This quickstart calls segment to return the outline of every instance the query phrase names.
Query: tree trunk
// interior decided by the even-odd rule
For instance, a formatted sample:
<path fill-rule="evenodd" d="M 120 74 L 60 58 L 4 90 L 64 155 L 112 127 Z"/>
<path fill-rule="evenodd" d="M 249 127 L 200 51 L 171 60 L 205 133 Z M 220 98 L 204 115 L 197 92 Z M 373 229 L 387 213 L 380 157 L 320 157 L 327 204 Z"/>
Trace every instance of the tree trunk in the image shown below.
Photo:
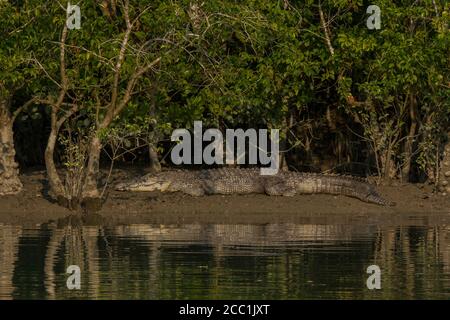
<path fill-rule="evenodd" d="M 447 134 L 447 144 L 444 148 L 442 161 L 440 163 L 439 181 L 438 190 L 445 196 L 450 196 L 450 130 Z"/>
<path fill-rule="evenodd" d="M 15 160 L 15 153 L 13 133 L 13 124 L 14 120 L 9 110 L 9 101 L 5 100 L 1 100 L 0 103 L 0 195 L 9 195 L 16 194 L 22 190 L 23 186 L 19 178 L 18 164 Z"/>
<path fill-rule="evenodd" d="M 51 120 L 51 131 L 48 139 L 46 148 L 45 153 L 45 160 L 46 170 L 50 187 L 50 190 L 56 198 L 60 201 L 65 198 L 65 194 L 64 190 L 63 185 L 59 177 L 54 161 L 54 151 L 59 130 L 57 123 L 56 115 L 56 111 L 52 109 Z"/>
<path fill-rule="evenodd" d="M 393 154 L 391 146 L 389 146 L 387 150 L 382 153 L 380 157 L 381 161 L 381 165 L 383 177 L 384 180 L 389 182 L 393 179 L 395 179 L 396 175 L 395 163 L 393 159 Z"/>
<path fill-rule="evenodd" d="M 157 122 L 158 121 L 154 120 L 153 126 L 153 130 L 149 137 L 150 144 L 149 145 L 149 161 L 150 159 L 149 172 L 152 173 L 156 173 L 161 171 L 161 163 L 160 165 L 157 149 L 157 143 L 160 138 L 160 134 L 155 132 L 156 128 Z M 149 92 L 150 98 L 150 103 L 151 107 L 149 113 L 149 114 L 153 119 L 156 119 L 156 108 L 158 88 L 158 83 L 155 78 L 156 77 L 151 77 L 153 84 Z"/>
<path fill-rule="evenodd" d="M 100 193 L 98 187 L 97 180 L 98 182 L 100 154 L 102 146 L 99 138 L 96 134 L 92 139 L 90 143 L 89 151 L 88 156 L 88 163 L 86 169 L 86 175 L 83 190 L 83 199 L 90 199 L 88 198 L 96 199 L 100 198 Z"/>
<path fill-rule="evenodd" d="M 158 154 L 155 147 L 153 145 L 149 145 L 149 154 L 150 162 L 149 171 L 152 173 L 156 173 L 161 171 L 161 165 L 158 158 Z"/>
<path fill-rule="evenodd" d="M 414 137 L 416 133 L 418 122 L 417 123 L 416 100 L 415 98 L 411 93 L 409 105 L 410 109 L 410 118 L 411 122 L 408 135 L 405 144 L 404 156 L 404 160 L 402 168 L 402 177 L 403 181 L 408 182 L 410 181 L 411 166 L 412 160 L 414 140 Z"/>

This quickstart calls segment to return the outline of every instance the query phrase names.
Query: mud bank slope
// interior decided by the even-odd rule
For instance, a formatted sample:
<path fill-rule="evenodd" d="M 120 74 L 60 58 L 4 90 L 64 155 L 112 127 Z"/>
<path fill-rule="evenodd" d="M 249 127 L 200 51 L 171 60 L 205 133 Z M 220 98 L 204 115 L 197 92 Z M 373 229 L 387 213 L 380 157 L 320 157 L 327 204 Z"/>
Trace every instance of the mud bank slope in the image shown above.
<path fill-rule="evenodd" d="M 379 221 L 408 220 L 422 218 L 435 223 L 450 222 L 450 198 L 436 195 L 432 191 L 432 187 L 427 185 L 400 184 L 393 186 L 379 186 L 379 191 L 386 198 L 397 203 L 396 207 L 384 207 L 365 203 L 358 200 L 342 196 L 318 195 L 300 195 L 293 197 L 270 197 L 265 195 L 219 196 L 194 197 L 177 193 L 169 194 L 156 192 L 148 193 L 135 193 L 110 191 L 103 208 L 99 213 L 106 223 L 194 223 L 198 222 L 209 223 L 249 223 L 306 222 L 313 219 L 337 220 L 344 223 L 355 221 L 366 223 Z M 24 185 L 24 191 L 15 196 L 0 197 L 0 223 L 36 224 L 61 219 L 74 213 L 50 201 L 46 195 L 45 176 L 43 171 L 35 171 L 21 175 L 21 179 Z M 117 170 L 114 175 L 113 182 L 133 174 Z"/>

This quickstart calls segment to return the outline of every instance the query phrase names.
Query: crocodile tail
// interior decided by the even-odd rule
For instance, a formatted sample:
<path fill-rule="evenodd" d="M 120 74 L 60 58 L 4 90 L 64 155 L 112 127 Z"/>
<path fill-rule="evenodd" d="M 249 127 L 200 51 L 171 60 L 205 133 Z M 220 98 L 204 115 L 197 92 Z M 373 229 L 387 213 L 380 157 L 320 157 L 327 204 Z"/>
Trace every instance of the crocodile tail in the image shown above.
<path fill-rule="evenodd" d="M 297 178 L 296 188 L 299 193 L 320 193 L 338 195 L 343 195 L 359 199 L 365 202 L 386 206 L 392 206 L 396 204 L 383 198 L 377 191 L 375 187 L 366 181 L 361 179 L 348 176 L 323 175 L 321 174 L 308 174 Z"/>
<path fill-rule="evenodd" d="M 352 177 L 341 177 L 340 180 L 338 176 L 337 179 L 333 179 L 334 183 L 335 183 L 334 187 L 338 186 L 337 190 L 340 189 L 340 194 L 346 195 L 352 197 L 357 198 L 365 202 L 372 203 L 385 206 L 394 206 L 395 203 L 385 199 L 379 194 L 375 187 L 366 181 L 359 180 Z"/>
<path fill-rule="evenodd" d="M 385 206 L 395 206 L 396 204 L 396 203 L 383 198 L 384 197 L 380 196 L 374 189 L 373 193 L 369 194 L 366 198 L 365 201 L 371 203 L 373 203 Z"/>
<path fill-rule="evenodd" d="M 385 199 L 379 194 L 374 185 L 372 185 L 366 181 L 357 178 L 351 177 L 339 177 L 339 176 L 332 179 L 333 183 L 330 187 L 337 187 L 341 194 L 360 199 L 365 202 L 372 203 L 385 206 L 392 206 L 396 204 Z"/>

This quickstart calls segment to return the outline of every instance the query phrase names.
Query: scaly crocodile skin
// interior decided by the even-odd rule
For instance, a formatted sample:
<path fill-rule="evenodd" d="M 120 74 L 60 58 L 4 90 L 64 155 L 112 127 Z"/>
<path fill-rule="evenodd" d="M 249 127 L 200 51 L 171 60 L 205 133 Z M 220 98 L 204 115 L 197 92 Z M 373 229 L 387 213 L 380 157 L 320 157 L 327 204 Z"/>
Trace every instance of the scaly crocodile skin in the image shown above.
<path fill-rule="evenodd" d="M 380 196 L 373 185 L 369 184 L 366 180 L 356 177 L 282 171 L 273 176 L 262 176 L 259 169 L 220 168 L 195 171 L 183 170 L 175 170 L 165 171 L 155 174 L 150 174 L 116 185 L 116 190 L 125 191 L 154 191 L 173 192 L 180 191 L 195 196 L 199 196 L 211 194 L 238 194 L 261 193 L 272 195 L 293 196 L 297 194 L 324 194 L 343 195 L 356 198 L 366 202 L 382 205 L 395 205 Z"/>

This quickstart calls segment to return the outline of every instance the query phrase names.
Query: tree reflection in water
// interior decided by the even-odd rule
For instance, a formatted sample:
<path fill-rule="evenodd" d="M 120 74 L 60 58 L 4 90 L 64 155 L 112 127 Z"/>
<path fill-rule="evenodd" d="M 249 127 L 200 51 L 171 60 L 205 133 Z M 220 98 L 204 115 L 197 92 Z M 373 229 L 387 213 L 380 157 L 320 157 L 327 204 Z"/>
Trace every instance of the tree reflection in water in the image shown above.
<path fill-rule="evenodd" d="M 140 225 L 108 226 L 100 219 L 95 223 L 89 223 L 73 216 L 64 220 L 31 228 L 0 224 L 0 299 L 39 298 L 56 299 L 79 298 L 100 299 L 105 298 L 120 299 L 247 298 L 299 299 L 304 298 L 442 298 L 450 298 L 450 229 L 448 225 L 428 226 L 393 226 L 353 224 L 295 224 L 291 223 L 255 225 L 198 224 L 176 225 Z M 378 264 L 382 271 L 382 289 L 373 291 L 366 289 L 366 267 L 372 264 Z M 65 269 L 70 265 L 78 265 L 81 270 L 81 290 L 67 290 Z"/>

